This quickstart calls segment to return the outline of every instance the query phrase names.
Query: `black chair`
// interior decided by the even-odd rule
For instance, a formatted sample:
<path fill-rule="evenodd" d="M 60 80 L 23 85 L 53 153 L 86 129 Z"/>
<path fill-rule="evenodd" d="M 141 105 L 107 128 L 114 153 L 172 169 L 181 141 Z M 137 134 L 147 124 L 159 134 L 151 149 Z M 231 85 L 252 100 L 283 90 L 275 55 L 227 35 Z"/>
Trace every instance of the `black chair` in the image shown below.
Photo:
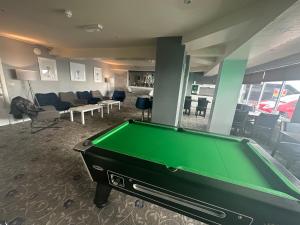
<path fill-rule="evenodd" d="M 298 143 L 285 142 L 281 142 L 277 145 L 277 149 L 274 153 L 273 157 L 275 154 L 275 153 L 279 153 L 282 158 L 285 159 L 286 163 L 286 168 L 289 169 L 298 161 L 300 161 L 300 144 Z"/>
<path fill-rule="evenodd" d="M 184 107 L 184 112 L 182 113 L 189 115 L 190 115 L 191 107 L 192 100 L 191 96 L 185 96 Z"/>
<path fill-rule="evenodd" d="M 263 139 L 266 143 L 270 144 L 270 142 L 273 132 L 278 120 L 279 116 L 279 113 L 278 115 L 274 114 L 261 113 L 257 118 L 256 116 L 254 123 L 252 131 L 252 137 L 255 138 Z"/>
<path fill-rule="evenodd" d="M 124 101 L 126 97 L 125 91 L 120 91 L 116 90 L 113 92 L 112 99 L 113 100 L 123 102 L 124 102 Z"/>
<path fill-rule="evenodd" d="M 147 110 L 148 110 L 148 121 L 149 119 L 149 113 L 151 106 L 152 108 L 152 103 L 148 97 L 138 97 L 136 101 L 136 105 L 135 103 L 136 108 L 137 108 L 142 110 L 142 121 L 144 121 L 144 111 Z"/>
<path fill-rule="evenodd" d="M 24 115 L 29 117 L 31 120 L 31 133 L 36 133 L 47 128 L 61 128 L 55 126 L 57 123 L 60 117 L 60 115 L 53 105 L 49 105 L 41 107 L 38 107 L 28 100 L 19 96 L 16 97 L 11 100 L 11 107 L 10 114 L 12 114 L 14 118 L 19 119 L 23 118 Z M 45 124 L 42 126 L 39 124 L 41 123 Z"/>
<path fill-rule="evenodd" d="M 236 107 L 236 110 L 245 111 L 249 112 L 252 111 L 253 111 L 253 107 L 245 104 L 242 104 L 238 103 Z"/>
<path fill-rule="evenodd" d="M 237 135 L 244 135 L 245 133 L 245 128 L 248 118 L 248 113 L 250 112 L 241 110 L 236 110 L 235 113 L 232 126 L 232 134 Z"/>
<path fill-rule="evenodd" d="M 88 104 L 96 104 L 101 100 L 100 98 L 96 98 L 92 97 L 92 94 L 90 92 L 86 91 L 78 91 L 76 92 L 78 99 L 82 100 L 86 100 Z"/>
<path fill-rule="evenodd" d="M 71 103 L 62 101 L 59 98 L 55 93 L 38 93 L 36 94 L 35 95 L 35 104 L 41 106 L 47 106 L 51 105 L 55 107 L 57 111 L 63 111 L 67 110 L 71 107 Z"/>
<path fill-rule="evenodd" d="M 195 111 L 196 118 L 197 116 L 201 116 L 205 117 L 206 115 L 206 113 L 208 102 L 206 98 L 198 98 L 198 104 L 196 108 L 196 113 Z"/>
<path fill-rule="evenodd" d="M 285 142 L 294 143 L 300 144 L 300 123 L 283 122 L 282 120 L 281 124 L 279 134 L 277 138 L 277 142 L 271 154 L 273 157 L 278 149 L 279 149 L 278 146 L 281 142 Z"/>

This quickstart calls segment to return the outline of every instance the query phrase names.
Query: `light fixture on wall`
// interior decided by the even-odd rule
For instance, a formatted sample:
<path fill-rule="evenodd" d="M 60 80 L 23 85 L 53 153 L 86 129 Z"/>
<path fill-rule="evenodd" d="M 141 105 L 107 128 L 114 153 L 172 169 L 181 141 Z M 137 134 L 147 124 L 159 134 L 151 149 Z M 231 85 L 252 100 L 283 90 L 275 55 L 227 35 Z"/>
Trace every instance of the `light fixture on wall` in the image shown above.
<path fill-rule="evenodd" d="M 29 89 L 29 91 L 31 95 L 33 102 L 34 102 L 39 106 L 40 106 L 37 99 L 36 100 L 35 94 L 32 88 L 30 81 L 38 80 L 39 79 L 39 75 L 37 71 L 27 70 L 20 69 L 16 69 L 16 75 L 18 80 L 20 80 L 27 81 Z"/>
<path fill-rule="evenodd" d="M 39 48 L 34 48 L 33 50 L 34 54 L 38 56 L 41 55 L 42 52 L 41 51 Z"/>

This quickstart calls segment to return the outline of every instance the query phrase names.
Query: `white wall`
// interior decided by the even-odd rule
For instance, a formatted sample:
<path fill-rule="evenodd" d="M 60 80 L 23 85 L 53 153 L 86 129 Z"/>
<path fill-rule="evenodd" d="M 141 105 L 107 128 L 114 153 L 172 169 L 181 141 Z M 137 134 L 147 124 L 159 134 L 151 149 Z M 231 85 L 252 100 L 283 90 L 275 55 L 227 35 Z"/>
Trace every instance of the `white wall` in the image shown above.
<path fill-rule="evenodd" d="M 225 59 L 222 63 L 219 69 L 219 75 L 215 91 L 215 93 L 212 105 L 212 110 L 210 114 L 209 128 L 209 132 L 222 134 L 229 135 L 231 130 L 233 120 L 237 103 L 245 72 L 245 69 L 247 64 L 247 60 L 241 59 Z"/>
<path fill-rule="evenodd" d="M 114 83 L 115 89 L 126 90 L 128 89 L 128 70 L 113 70 L 114 76 Z"/>
<path fill-rule="evenodd" d="M 6 38 L 0 37 L 0 57 L 2 60 L 3 70 L 7 86 L 9 98 L 11 99 L 16 96 L 29 97 L 26 94 L 27 84 L 23 81 L 17 80 L 15 76 L 15 68 L 39 71 L 37 56 L 33 52 L 33 48 L 37 47 L 41 49 L 42 53 L 41 57 L 55 58 L 56 60 L 58 76 L 58 81 L 42 81 L 40 80 L 31 82 L 33 89 L 35 93 L 40 93 L 68 91 L 100 90 L 104 94 L 106 93 L 108 85 L 105 83 L 95 83 L 94 81 L 93 72 L 94 66 L 101 67 L 103 71 L 103 75 L 106 77 L 113 77 L 113 72 L 109 65 L 92 60 L 70 60 L 73 62 L 77 62 L 85 64 L 86 68 L 86 81 L 82 82 L 70 81 L 70 70 L 69 59 L 53 57 L 48 54 L 48 50 L 46 48 L 17 41 Z M 111 84 L 109 89 L 113 89 Z"/>

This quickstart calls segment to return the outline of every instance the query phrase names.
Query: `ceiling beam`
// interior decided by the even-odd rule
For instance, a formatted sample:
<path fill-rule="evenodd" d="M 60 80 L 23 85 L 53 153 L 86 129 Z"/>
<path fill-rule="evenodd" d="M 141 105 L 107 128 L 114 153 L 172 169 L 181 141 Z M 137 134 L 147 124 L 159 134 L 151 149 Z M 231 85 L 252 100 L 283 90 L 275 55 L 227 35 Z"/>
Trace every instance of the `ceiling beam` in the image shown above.
<path fill-rule="evenodd" d="M 256 4 L 250 5 L 242 9 L 224 17 L 210 24 L 201 27 L 194 32 L 184 35 L 183 42 L 186 46 L 187 52 L 199 51 L 203 48 L 219 44 L 225 43 L 226 46 L 224 55 L 220 56 L 213 66 L 211 66 L 211 69 L 218 64 L 244 44 L 251 40 L 252 37 L 266 26 L 298 0 L 265 0 L 263 1 L 257 1 Z"/>
<path fill-rule="evenodd" d="M 190 67 L 190 72 L 206 72 L 212 67 L 208 66 L 202 65 L 200 66 L 194 66 Z"/>
<path fill-rule="evenodd" d="M 215 63 L 216 59 L 217 58 L 206 58 L 192 57 L 191 62 L 192 63 L 200 64 L 205 65 L 211 65 Z"/>
<path fill-rule="evenodd" d="M 208 47 L 214 45 L 218 42 L 222 43 L 222 39 L 231 40 L 238 38 L 242 33 L 238 32 L 241 28 L 246 28 L 251 30 L 251 27 L 248 27 L 249 22 L 254 21 L 258 22 L 262 19 L 267 17 L 271 14 L 279 14 L 298 0 L 266 0 L 262 1 L 258 0 L 253 5 L 253 3 L 246 6 L 241 9 L 231 13 L 210 23 L 201 26 L 197 29 L 183 35 L 183 42 L 187 47 L 187 49 L 192 49 L 193 46 L 202 44 L 201 49 L 205 46 Z M 207 40 L 208 36 L 211 40 Z"/>
<path fill-rule="evenodd" d="M 227 27 L 223 28 L 220 30 L 216 30 L 213 32 L 206 34 L 205 35 L 196 37 L 193 33 L 192 37 L 195 38 L 191 40 L 188 35 L 184 35 L 183 38 L 183 44 L 185 44 L 187 52 L 188 51 L 189 52 L 214 46 L 223 44 L 227 42 L 235 39 L 239 37 L 240 33 L 241 30 L 249 25 L 249 21 L 245 21 L 238 24 L 232 25 L 228 24 Z M 203 35 L 201 34 L 199 33 L 199 35 Z"/>
<path fill-rule="evenodd" d="M 155 71 L 155 66 L 142 66 L 126 65 L 110 65 L 112 69 L 117 70 L 127 70 L 142 71 Z"/>
<path fill-rule="evenodd" d="M 216 45 L 218 46 L 213 46 L 211 47 L 188 51 L 188 54 L 192 56 L 199 57 L 216 57 L 221 56 L 225 54 L 225 46 L 223 45 Z"/>
<path fill-rule="evenodd" d="M 111 48 L 53 48 L 50 52 L 51 55 L 56 55 L 61 57 L 72 58 L 108 58 L 113 59 L 117 58 L 128 59 L 155 59 L 156 53 L 156 49 L 155 45 L 150 47 L 146 46 L 147 47 L 133 47 Z"/>

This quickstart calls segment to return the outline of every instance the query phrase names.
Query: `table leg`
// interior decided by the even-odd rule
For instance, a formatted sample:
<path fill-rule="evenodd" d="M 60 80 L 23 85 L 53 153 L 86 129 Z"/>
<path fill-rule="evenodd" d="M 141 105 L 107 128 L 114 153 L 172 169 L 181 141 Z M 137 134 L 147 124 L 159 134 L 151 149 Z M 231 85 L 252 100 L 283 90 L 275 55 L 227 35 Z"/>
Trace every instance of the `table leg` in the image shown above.
<path fill-rule="evenodd" d="M 94 199 L 94 201 L 95 205 L 99 208 L 102 208 L 107 205 L 108 199 L 109 196 L 112 188 L 108 185 L 100 184 L 102 183 L 97 183 L 96 192 Z"/>
<path fill-rule="evenodd" d="M 81 120 L 83 125 L 85 125 L 85 121 L 84 112 L 83 110 L 81 113 Z"/>
<path fill-rule="evenodd" d="M 91 110 L 91 116 L 93 116 L 93 110 Z"/>
<path fill-rule="evenodd" d="M 107 104 L 107 114 L 109 114 L 109 104 Z"/>
<path fill-rule="evenodd" d="M 71 109 L 70 114 L 70 121 L 73 122 L 74 121 L 73 112 Z"/>
<path fill-rule="evenodd" d="M 119 111 L 120 109 L 120 102 L 118 102 L 119 106 Z"/>
<path fill-rule="evenodd" d="M 99 109 L 101 109 L 101 118 L 103 118 L 103 112 L 104 108 L 103 107 Z"/>

